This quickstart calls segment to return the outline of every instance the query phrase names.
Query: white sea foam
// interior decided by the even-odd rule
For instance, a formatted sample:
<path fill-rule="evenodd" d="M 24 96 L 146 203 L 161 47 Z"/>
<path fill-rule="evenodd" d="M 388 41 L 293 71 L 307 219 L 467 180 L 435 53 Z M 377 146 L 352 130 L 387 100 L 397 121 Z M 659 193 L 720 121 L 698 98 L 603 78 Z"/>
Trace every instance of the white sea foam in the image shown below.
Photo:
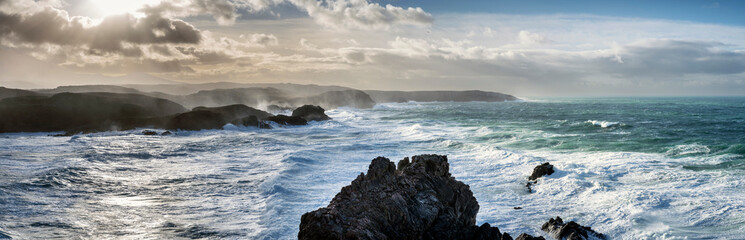
<path fill-rule="evenodd" d="M 622 152 L 584 152 L 510 149 L 510 144 L 539 137 L 556 137 L 550 132 L 478 126 L 463 126 L 428 119 L 381 120 L 404 110 L 376 108 L 369 110 L 339 109 L 328 111 L 333 121 L 315 122 L 303 127 L 276 127 L 272 130 L 226 126 L 226 130 L 180 131 L 171 136 L 144 137 L 138 130 L 64 137 L 49 137 L 43 134 L 11 134 L 0 137 L 0 171 L 2 191 L 13 191 L 8 194 L 0 194 L 0 208 L 13 209 L 15 220 L 0 223 L 4 230 L 21 239 L 85 233 L 93 238 L 114 238 L 125 228 L 136 238 L 184 238 L 176 233 L 210 234 L 206 238 L 296 239 L 301 214 L 326 205 L 340 189 L 366 170 L 372 158 L 383 155 L 394 161 L 416 154 L 447 154 L 453 176 L 469 185 L 480 205 L 477 222 L 487 222 L 511 234 L 527 233 L 546 236 L 539 228 L 548 218 L 557 216 L 583 224 L 609 236 L 621 239 L 685 239 L 740 238 L 745 232 L 745 191 L 745 175 L 735 171 L 690 171 L 683 167 L 693 164 L 714 164 L 729 160 L 722 157 L 695 157 L 700 153 L 708 153 L 705 146 L 696 144 L 675 146 L 665 154 Z M 556 172 L 539 180 L 528 194 L 525 183 L 534 166 L 548 161 L 555 166 Z M 74 228 L 51 231 L 29 231 L 26 227 L 40 218 L 69 224 Z M 37 182 L 62 179 L 73 177 L 64 188 L 28 188 Z M 50 171 L 58 168 L 81 168 L 73 175 Z M 496 134 L 515 136 L 497 140 L 483 138 Z M 410 106 L 405 103 L 388 105 L 405 109 Z M 22 203 L 35 207 L 26 209 L 12 205 Z"/>
<path fill-rule="evenodd" d="M 623 124 L 619 122 L 604 121 L 594 120 L 587 120 L 586 123 L 590 123 L 590 124 L 604 128 L 606 128 L 620 126 Z"/>
<path fill-rule="evenodd" d="M 694 154 L 701 154 L 708 153 L 711 151 L 707 146 L 696 143 L 692 144 L 677 145 L 669 149 L 666 153 L 667 155 L 675 157 L 680 156 L 682 156 Z"/>

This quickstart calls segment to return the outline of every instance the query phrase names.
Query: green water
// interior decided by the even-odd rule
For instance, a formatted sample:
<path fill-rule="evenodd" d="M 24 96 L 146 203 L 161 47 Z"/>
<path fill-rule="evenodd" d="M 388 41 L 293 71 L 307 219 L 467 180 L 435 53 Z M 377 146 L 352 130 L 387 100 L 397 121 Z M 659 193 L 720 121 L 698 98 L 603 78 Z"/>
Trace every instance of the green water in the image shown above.
<path fill-rule="evenodd" d="M 664 98 L 561 98 L 539 99 L 522 102 L 490 103 L 419 103 L 420 107 L 407 109 L 387 118 L 393 120 L 411 119 L 422 124 L 446 124 L 467 127 L 486 127 L 489 133 L 471 141 L 490 143 L 504 148 L 527 150 L 549 150 L 573 152 L 624 152 L 657 153 L 673 158 L 694 157 L 705 159 L 716 159 L 716 164 L 691 164 L 684 167 L 694 170 L 721 169 L 745 169 L 745 97 L 668 97 Z"/>

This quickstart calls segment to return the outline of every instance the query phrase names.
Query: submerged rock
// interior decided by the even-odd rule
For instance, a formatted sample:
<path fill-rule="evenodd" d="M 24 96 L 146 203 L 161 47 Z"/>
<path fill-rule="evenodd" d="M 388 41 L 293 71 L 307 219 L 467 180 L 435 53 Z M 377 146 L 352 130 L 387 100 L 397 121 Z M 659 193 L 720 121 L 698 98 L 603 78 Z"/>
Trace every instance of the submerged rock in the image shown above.
<path fill-rule="evenodd" d="M 553 165 L 552 165 L 547 162 L 542 164 L 535 167 L 530 177 L 529 176 L 529 180 L 536 180 L 541 177 L 545 175 L 550 175 L 554 173 L 554 169 Z"/>
<path fill-rule="evenodd" d="M 330 120 L 331 118 L 325 114 L 325 110 L 320 106 L 308 105 L 303 106 L 296 109 L 292 112 L 292 117 L 299 117 L 304 119 L 307 121 L 319 121 Z"/>
<path fill-rule="evenodd" d="M 160 135 L 165 136 L 171 135 L 174 134 L 170 131 L 165 131 Z"/>
<path fill-rule="evenodd" d="M 594 231 L 589 227 L 582 226 L 573 221 L 566 223 L 565 224 L 561 218 L 557 216 L 556 219 L 552 218 L 541 227 L 542 230 L 548 233 L 553 237 L 559 240 L 577 240 L 600 239 L 607 239 L 604 235 Z"/>
<path fill-rule="evenodd" d="M 302 216 L 298 238 L 303 239 L 498 239 L 512 239 L 509 235 L 500 233 L 499 229 L 486 223 L 479 227 L 475 225 L 479 206 L 468 185 L 454 179 L 450 174 L 446 156 L 434 155 L 419 155 L 399 162 L 399 170 L 388 158 L 380 157 L 373 159 L 366 174 L 360 174 L 350 185 L 345 187 L 335 196 L 327 207 L 306 213 Z"/>
<path fill-rule="evenodd" d="M 267 121 L 270 121 L 275 122 L 279 124 L 286 125 L 307 125 L 307 121 L 300 117 L 292 116 L 280 115 L 282 114 L 266 118 Z"/>

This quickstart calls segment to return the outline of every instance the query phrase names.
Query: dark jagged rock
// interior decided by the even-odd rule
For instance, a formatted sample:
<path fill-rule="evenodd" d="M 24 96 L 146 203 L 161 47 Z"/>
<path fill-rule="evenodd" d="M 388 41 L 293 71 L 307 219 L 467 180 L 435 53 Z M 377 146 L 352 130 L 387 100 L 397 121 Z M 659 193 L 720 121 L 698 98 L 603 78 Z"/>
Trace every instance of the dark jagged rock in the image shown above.
<path fill-rule="evenodd" d="M 589 227 L 582 226 L 573 221 L 566 223 L 565 224 L 561 218 L 557 216 L 556 219 L 552 218 L 541 227 L 542 230 L 548 233 L 553 237 L 559 240 L 577 240 L 600 239 L 607 239 L 604 235 L 594 231 Z"/>
<path fill-rule="evenodd" d="M 240 118 L 242 119 L 237 119 L 231 122 L 231 124 L 238 126 L 247 126 L 256 127 L 264 129 L 272 129 L 271 125 L 268 124 L 263 121 L 259 120 L 258 117 L 254 116 L 248 116 L 250 117 Z"/>
<path fill-rule="evenodd" d="M 330 120 L 331 118 L 325 114 L 325 110 L 322 107 L 318 106 L 309 105 L 305 105 L 295 109 L 292 113 L 292 117 L 300 117 L 306 120 L 307 121 L 319 121 Z"/>
<path fill-rule="evenodd" d="M 307 121 L 304 119 L 300 117 L 289 116 L 283 115 L 277 115 L 270 117 L 266 118 L 267 121 L 270 121 L 275 122 L 279 124 L 286 125 L 307 125 Z"/>
<path fill-rule="evenodd" d="M 163 131 L 165 132 L 161 133 L 162 136 L 166 136 L 174 134 L 170 131 Z"/>
<path fill-rule="evenodd" d="M 524 233 L 520 235 L 514 240 L 545 240 L 545 238 L 541 236 L 537 237 L 534 237 L 530 235 Z"/>
<path fill-rule="evenodd" d="M 222 114 L 210 111 L 204 110 L 200 110 L 196 111 L 192 111 L 180 114 L 175 116 L 169 120 L 165 127 L 166 129 L 177 130 L 192 130 L 215 129 L 220 129 L 227 123 L 224 118 Z"/>
<path fill-rule="evenodd" d="M 144 135 L 152 136 L 153 135 L 158 135 L 158 133 L 154 131 L 150 130 L 143 130 L 142 133 Z"/>
<path fill-rule="evenodd" d="M 545 175 L 550 175 L 554 173 L 554 169 L 553 165 L 552 165 L 547 162 L 542 164 L 535 167 L 530 177 L 529 176 L 529 180 L 533 181 Z"/>
<path fill-rule="evenodd" d="M 450 174 L 446 156 L 434 155 L 419 155 L 399 162 L 399 169 L 390 161 L 382 156 L 373 160 L 369 167 L 367 174 L 360 174 L 350 185 L 343 188 L 333 199 L 327 207 L 306 213 L 301 218 L 300 229 L 298 239 L 498 239 L 513 239 L 507 234 L 502 234 L 498 229 L 487 224 L 476 226 L 476 216 L 479 206 L 468 185 L 454 179 Z"/>

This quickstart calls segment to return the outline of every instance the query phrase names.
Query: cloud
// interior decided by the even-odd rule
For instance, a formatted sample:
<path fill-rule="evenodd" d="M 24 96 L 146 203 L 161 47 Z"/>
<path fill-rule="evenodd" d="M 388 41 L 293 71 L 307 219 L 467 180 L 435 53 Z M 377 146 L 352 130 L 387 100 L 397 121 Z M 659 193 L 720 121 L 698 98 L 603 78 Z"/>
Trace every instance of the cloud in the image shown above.
<path fill-rule="evenodd" d="M 246 39 L 249 43 L 264 47 L 267 46 L 275 46 L 279 44 L 279 41 L 277 37 L 272 34 L 257 33 L 249 36 L 240 35 L 239 37 L 242 39 Z"/>
<path fill-rule="evenodd" d="M 65 11 L 46 6 L 39 11 L 22 13 L 12 13 L 0 12 L 0 37 L 21 43 L 32 44 L 41 44 L 45 43 L 68 46 L 85 46 L 93 51 L 112 52 L 127 51 L 123 46 L 124 43 L 141 44 L 158 44 L 175 43 L 198 44 L 201 39 L 200 31 L 193 26 L 181 20 L 168 19 L 157 15 L 151 15 L 140 19 L 128 14 L 107 17 L 99 24 L 93 25 L 92 20 L 82 17 L 70 17 Z"/>
<path fill-rule="evenodd" d="M 236 12 L 236 6 L 227 0 L 174 0 L 172 1 L 162 1 L 155 5 L 145 5 L 140 11 L 144 12 L 147 15 L 156 15 L 172 17 L 185 17 L 199 15 L 210 15 L 219 23 L 223 25 L 233 24 L 239 16 Z"/>
<path fill-rule="evenodd" d="M 370 3 L 365 0 L 331 0 L 323 2 L 312 0 L 290 0 L 291 3 L 306 11 L 315 21 L 323 25 L 338 28 L 385 29 L 398 24 L 427 25 L 433 23 L 433 16 L 420 8 L 405 8 L 388 5 L 382 6 L 376 3 Z"/>
<path fill-rule="evenodd" d="M 745 53 L 738 51 L 732 51 L 721 49 L 727 45 L 717 42 L 687 41 L 663 39 L 653 39 L 641 41 L 622 47 L 618 56 L 624 61 L 620 63 L 615 61 L 604 61 L 603 67 L 609 71 L 620 74 L 626 77 L 671 77 L 689 74 L 700 74 L 721 75 L 736 74 L 745 72 Z"/>
<path fill-rule="evenodd" d="M 535 45 L 544 44 L 546 43 L 550 41 L 545 37 L 541 35 L 536 33 L 532 33 L 528 31 L 523 31 L 518 32 L 518 39 L 520 43 L 520 44 L 527 45 Z"/>

